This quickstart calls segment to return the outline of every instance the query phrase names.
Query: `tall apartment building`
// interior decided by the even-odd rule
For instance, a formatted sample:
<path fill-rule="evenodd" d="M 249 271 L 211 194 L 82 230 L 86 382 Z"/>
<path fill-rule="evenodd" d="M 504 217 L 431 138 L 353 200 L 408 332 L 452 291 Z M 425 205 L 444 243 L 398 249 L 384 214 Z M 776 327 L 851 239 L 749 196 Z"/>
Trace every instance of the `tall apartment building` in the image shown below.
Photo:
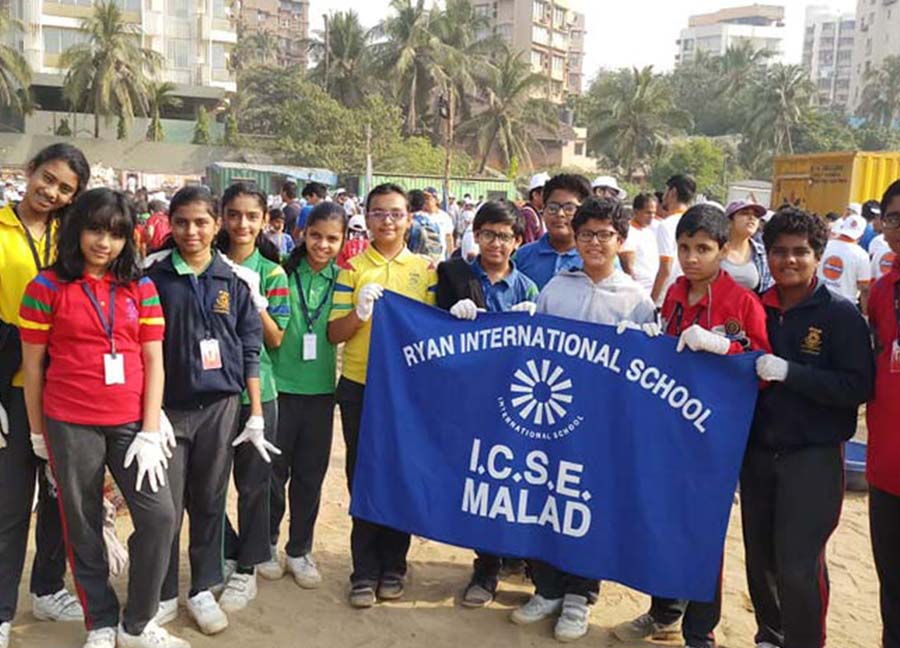
<path fill-rule="evenodd" d="M 582 93 L 585 27 L 585 16 L 572 9 L 569 0 L 474 0 L 476 11 L 490 19 L 493 31 L 508 42 L 512 48 L 525 52 L 535 72 L 546 76 L 547 82 L 539 94 L 556 103 L 563 103 L 568 95 Z"/>
<path fill-rule="evenodd" d="M 806 11 L 806 15 L 802 61 L 802 65 L 817 88 L 817 101 L 820 106 L 847 109 L 849 103 L 856 20 L 853 13 L 838 13 L 826 6 L 809 6 Z"/>
<path fill-rule="evenodd" d="M 856 25 L 850 84 L 849 99 L 851 110 L 855 110 L 860 103 L 865 85 L 867 71 L 877 69 L 888 56 L 900 55 L 900 4 L 895 0 L 857 0 Z"/>
<path fill-rule="evenodd" d="M 687 28 L 681 30 L 679 38 L 676 42 L 678 49 L 675 59 L 676 65 L 690 63 L 699 51 L 712 56 L 722 56 L 729 48 L 747 41 L 756 49 L 765 49 L 772 53 L 772 60 L 776 62 L 783 60 L 786 30 L 784 21 L 785 11 L 783 6 L 753 4 L 755 5 L 727 8 L 712 13 L 690 16 Z"/>
<path fill-rule="evenodd" d="M 278 64 L 282 66 L 299 66 L 304 70 L 308 65 L 307 42 L 309 31 L 309 0 L 240 0 L 239 6 L 240 36 L 263 32 L 268 32 L 278 39 L 280 48 Z"/>

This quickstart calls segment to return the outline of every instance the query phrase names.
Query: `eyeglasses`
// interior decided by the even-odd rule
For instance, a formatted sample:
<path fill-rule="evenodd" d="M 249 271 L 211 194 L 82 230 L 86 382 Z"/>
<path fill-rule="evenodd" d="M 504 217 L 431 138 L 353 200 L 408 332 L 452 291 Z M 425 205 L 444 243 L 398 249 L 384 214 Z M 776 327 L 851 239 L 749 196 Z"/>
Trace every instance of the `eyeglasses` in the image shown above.
<path fill-rule="evenodd" d="M 616 232 L 612 230 L 602 230 L 594 231 L 585 229 L 581 229 L 577 232 L 576 237 L 577 241 L 584 243 L 590 243 L 596 240 L 602 243 L 607 243 L 617 236 Z"/>
<path fill-rule="evenodd" d="M 780 247 L 774 247 L 767 253 L 771 256 L 778 258 L 787 258 L 792 257 L 800 259 L 803 259 L 813 255 L 814 251 L 809 247 L 798 247 L 794 248 Z"/>
<path fill-rule="evenodd" d="M 389 219 L 394 222 L 398 222 L 404 219 L 408 214 L 404 211 L 398 210 L 392 211 L 377 210 L 368 212 L 368 216 L 373 219 L 381 221 Z"/>
<path fill-rule="evenodd" d="M 490 230 L 481 230 L 475 234 L 479 240 L 486 244 L 490 244 L 497 241 L 505 245 L 512 244 L 515 240 L 515 235 L 509 233 L 497 232 Z"/>
<path fill-rule="evenodd" d="M 550 202 L 545 205 L 544 212 L 549 215 L 556 215 L 561 212 L 566 216 L 573 217 L 577 211 L 580 205 L 573 202 L 562 204 L 555 202 Z"/>
<path fill-rule="evenodd" d="M 900 214 L 892 213 L 882 217 L 882 225 L 883 229 L 897 229 L 900 225 Z"/>

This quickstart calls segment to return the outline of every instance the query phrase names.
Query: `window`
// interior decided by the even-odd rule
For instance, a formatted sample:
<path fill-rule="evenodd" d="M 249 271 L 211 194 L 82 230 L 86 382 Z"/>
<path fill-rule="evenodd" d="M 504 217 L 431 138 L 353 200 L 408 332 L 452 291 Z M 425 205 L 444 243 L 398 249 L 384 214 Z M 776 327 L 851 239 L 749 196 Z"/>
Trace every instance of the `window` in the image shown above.
<path fill-rule="evenodd" d="M 568 50 L 568 36 L 564 33 L 554 31 L 552 35 L 552 46 L 557 49 Z"/>
<path fill-rule="evenodd" d="M 171 67 L 183 69 L 190 67 L 190 51 L 191 39 L 168 38 L 166 41 L 167 51 L 167 61 Z"/>
<path fill-rule="evenodd" d="M 534 22 L 543 22 L 544 18 L 545 7 L 545 3 L 538 0 L 533 0 L 533 5 L 532 18 Z"/>
<path fill-rule="evenodd" d="M 167 0 L 169 17 L 187 18 L 189 10 L 189 0 Z"/>
<path fill-rule="evenodd" d="M 542 72 L 542 56 L 541 52 L 535 50 L 531 50 L 531 64 L 533 72 L 538 73 Z"/>
<path fill-rule="evenodd" d="M 61 54 L 74 45 L 79 43 L 86 42 L 87 38 L 85 34 L 76 29 L 69 29 L 54 27 L 44 27 L 43 31 L 44 49 L 47 54 Z"/>
<path fill-rule="evenodd" d="M 549 45 L 550 41 L 550 35 L 548 30 L 544 27 L 532 26 L 532 38 L 533 42 L 544 45 Z"/>
<path fill-rule="evenodd" d="M 566 11 L 563 9 L 558 7 L 554 9 L 554 14 L 553 25 L 556 27 L 561 27 L 565 25 L 566 21 Z"/>
<path fill-rule="evenodd" d="M 585 153 L 585 143 L 583 142 L 576 142 L 575 145 L 575 155 L 579 156 L 583 156 Z"/>
<path fill-rule="evenodd" d="M 552 76 L 555 78 L 559 78 L 563 76 L 565 59 L 559 56 L 553 56 L 552 61 Z"/>
<path fill-rule="evenodd" d="M 212 70 L 227 70 L 227 63 L 228 53 L 224 44 L 218 43 L 212 43 Z"/>
<path fill-rule="evenodd" d="M 512 41 L 512 24 L 503 24 L 496 28 L 495 32 L 499 37 L 508 42 Z"/>
<path fill-rule="evenodd" d="M 221 19 L 226 19 L 229 17 L 229 13 L 227 5 L 225 0 L 213 0 L 213 14 L 214 18 Z"/>
<path fill-rule="evenodd" d="M 140 12 L 141 8 L 142 0 L 116 0 L 116 4 L 124 11 L 129 12 Z"/>

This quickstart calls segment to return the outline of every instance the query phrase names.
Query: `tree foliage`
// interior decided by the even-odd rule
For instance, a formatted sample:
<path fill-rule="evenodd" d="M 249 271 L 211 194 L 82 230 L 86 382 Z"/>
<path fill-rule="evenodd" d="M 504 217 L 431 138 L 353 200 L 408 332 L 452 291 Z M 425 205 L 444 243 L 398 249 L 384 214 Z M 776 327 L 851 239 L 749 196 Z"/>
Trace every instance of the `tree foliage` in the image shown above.
<path fill-rule="evenodd" d="M 11 17 L 8 3 L 6 6 L 0 6 L 0 109 L 7 107 L 18 113 L 30 114 L 33 108 L 33 103 L 30 90 L 32 75 L 31 69 L 24 57 L 13 47 L 6 43 L 6 36 L 22 30 L 22 25 Z"/>
<path fill-rule="evenodd" d="M 204 106 L 200 106 L 197 111 L 197 117 L 192 142 L 193 144 L 202 145 L 207 145 L 211 144 L 210 123 L 208 112 Z"/>

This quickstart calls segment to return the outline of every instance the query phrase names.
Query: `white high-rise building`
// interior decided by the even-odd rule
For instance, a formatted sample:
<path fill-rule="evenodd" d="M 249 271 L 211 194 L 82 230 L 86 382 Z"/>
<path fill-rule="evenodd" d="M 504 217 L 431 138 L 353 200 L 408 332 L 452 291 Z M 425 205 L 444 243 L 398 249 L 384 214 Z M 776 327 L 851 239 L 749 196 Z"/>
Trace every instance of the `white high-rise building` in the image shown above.
<path fill-rule="evenodd" d="M 681 30 L 677 44 L 676 65 L 690 63 L 699 51 L 712 56 L 721 56 L 732 46 L 748 42 L 756 49 L 764 49 L 772 53 L 772 62 L 782 61 L 784 56 L 784 41 L 786 33 L 784 18 L 785 13 L 783 6 L 754 4 L 754 5 L 729 8 L 706 14 L 690 16 L 688 27 Z"/>
<path fill-rule="evenodd" d="M 837 12 L 829 6 L 809 6 L 806 11 L 802 64 L 816 86 L 818 105 L 846 109 L 849 103 L 856 20 L 854 14 Z"/>
<path fill-rule="evenodd" d="M 900 4 L 895 0 L 857 0 L 856 24 L 849 94 L 849 107 L 854 111 L 861 102 L 867 71 L 877 69 L 888 56 L 900 55 Z"/>

